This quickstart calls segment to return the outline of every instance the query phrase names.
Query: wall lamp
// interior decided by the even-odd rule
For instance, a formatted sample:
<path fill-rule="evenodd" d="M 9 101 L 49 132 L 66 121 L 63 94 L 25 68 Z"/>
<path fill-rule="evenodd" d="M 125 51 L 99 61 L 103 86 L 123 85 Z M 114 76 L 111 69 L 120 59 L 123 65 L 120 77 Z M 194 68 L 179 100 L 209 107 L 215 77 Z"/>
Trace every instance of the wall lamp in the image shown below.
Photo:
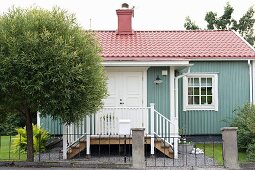
<path fill-rule="evenodd" d="M 159 77 L 159 75 L 157 75 L 156 80 L 155 78 L 154 82 L 156 85 L 162 83 L 163 82 Z"/>

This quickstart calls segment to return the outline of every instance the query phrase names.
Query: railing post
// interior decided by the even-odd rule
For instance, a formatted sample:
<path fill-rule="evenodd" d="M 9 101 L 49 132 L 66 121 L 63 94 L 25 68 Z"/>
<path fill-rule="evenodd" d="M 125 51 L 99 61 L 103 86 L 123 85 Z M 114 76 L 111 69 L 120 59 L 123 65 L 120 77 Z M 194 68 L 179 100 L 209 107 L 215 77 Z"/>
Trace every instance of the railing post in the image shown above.
<path fill-rule="evenodd" d="M 178 138 L 175 134 L 174 138 L 173 143 L 174 141 L 174 159 L 178 159 Z"/>
<path fill-rule="evenodd" d="M 68 141 L 67 136 L 68 138 L 67 129 L 67 125 L 65 124 L 63 124 L 63 158 L 64 160 L 67 159 L 67 139 Z"/>
<path fill-rule="evenodd" d="M 90 116 L 86 116 L 86 142 L 87 148 L 86 153 L 89 158 L 90 154 Z"/>
<path fill-rule="evenodd" d="M 173 131 L 174 133 L 174 158 L 177 159 L 178 159 L 178 146 L 179 136 L 179 132 L 178 125 L 179 127 L 178 122 L 178 117 L 175 117 L 173 121 L 174 123 Z"/>
<path fill-rule="evenodd" d="M 154 116 L 155 104 L 154 103 L 150 103 L 150 107 L 151 119 L 150 118 L 151 122 L 151 155 L 154 155 L 154 128 L 155 130 L 154 125 Z"/>

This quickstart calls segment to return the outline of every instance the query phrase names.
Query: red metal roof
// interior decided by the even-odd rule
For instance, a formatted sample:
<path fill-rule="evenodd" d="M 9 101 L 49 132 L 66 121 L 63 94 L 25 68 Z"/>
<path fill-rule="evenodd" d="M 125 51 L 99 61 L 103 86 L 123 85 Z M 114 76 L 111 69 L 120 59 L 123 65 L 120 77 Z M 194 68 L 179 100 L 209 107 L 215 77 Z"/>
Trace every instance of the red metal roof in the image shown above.
<path fill-rule="evenodd" d="M 190 60 L 195 59 L 255 59 L 255 51 L 237 35 L 232 31 L 225 30 L 223 31 L 216 30 L 212 31 L 206 30 L 194 31 L 134 31 L 132 35 L 117 35 L 115 31 L 95 31 L 103 50 L 102 55 L 105 61 L 139 61 L 172 60 L 180 60 L 186 59 Z"/>

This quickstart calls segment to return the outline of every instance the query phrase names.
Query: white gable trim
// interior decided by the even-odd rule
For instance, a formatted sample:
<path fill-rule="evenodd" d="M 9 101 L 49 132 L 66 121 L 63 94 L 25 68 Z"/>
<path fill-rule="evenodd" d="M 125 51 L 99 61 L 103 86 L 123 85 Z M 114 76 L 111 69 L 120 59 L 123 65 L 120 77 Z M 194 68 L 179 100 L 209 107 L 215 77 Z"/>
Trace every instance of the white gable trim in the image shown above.
<path fill-rule="evenodd" d="M 231 31 L 234 32 L 241 40 L 255 52 L 255 51 L 254 47 L 249 44 L 239 33 L 233 30 Z"/>

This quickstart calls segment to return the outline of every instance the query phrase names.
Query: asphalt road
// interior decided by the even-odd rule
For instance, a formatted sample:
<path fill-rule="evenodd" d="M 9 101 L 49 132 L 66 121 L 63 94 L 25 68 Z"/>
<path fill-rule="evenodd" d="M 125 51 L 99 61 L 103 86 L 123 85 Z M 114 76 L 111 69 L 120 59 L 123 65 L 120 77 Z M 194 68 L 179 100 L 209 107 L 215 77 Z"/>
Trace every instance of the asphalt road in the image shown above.
<path fill-rule="evenodd" d="M 94 170 L 97 168 L 27 168 L 11 167 L 0 167 L 0 170 L 50 170 L 48 169 L 53 170 Z M 196 168 L 188 167 L 190 168 L 186 167 L 149 167 L 151 168 L 147 168 L 145 169 L 152 170 L 156 170 L 154 169 L 161 170 L 226 170 L 223 168 Z M 114 170 L 114 169 L 106 169 L 100 168 L 100 170 Z M 131 169 L 118 169 L 119 170 L 133 170 Z M 139 169 L 134 169 L 137 170 Z M 118 170 L 116 169 L 115 170 Z"/>

